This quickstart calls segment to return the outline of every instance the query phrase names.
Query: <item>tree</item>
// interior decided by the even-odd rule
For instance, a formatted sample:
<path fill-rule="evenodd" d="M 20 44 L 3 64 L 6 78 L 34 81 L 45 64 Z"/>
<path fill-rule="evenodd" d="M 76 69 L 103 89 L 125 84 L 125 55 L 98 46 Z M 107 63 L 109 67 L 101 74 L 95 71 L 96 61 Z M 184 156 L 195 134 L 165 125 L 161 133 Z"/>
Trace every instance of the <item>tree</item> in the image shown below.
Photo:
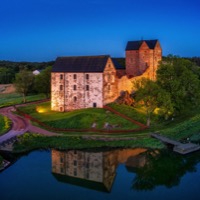
<path fill-rule="evenodd" d="M 161 63 L 161 64 L 157 71 L 157 82 L 162 88 L 163 89 L 170 94 L 171 101 L 173 102 L 173 105 L 176 112 L 180 112 L 188 108 L 199 105 L 200 101 L 200 81 L 197 75 L 192 71 L 196 68 L 193 63 L 187 60 L 180 58 L 175 57 L 171 57 L 165 62 Z"/>
<path fill-rule="evenodd" d="M 34 76 L 31 71 L 26 70 L 28 69 L 24 69 L 22 70 L 18 73 L 16 75 L 14 84 L 17 92 L 21 94 L 23 97 L 23 102 L 26 102 L 26 97 L 28 93 L 29 92 L 34 80 Z"/>
<path fill-rule="evenodd" d="M 52 67 L 48 66 L 50 67 L 48 67 L 41 72 L 41 73 L 36 76 L 34 86 L 36 91 L 38 91 L 40 93 L 44 93 L 46 96 L 47 99 L 50 95 L 51 81 L 51 73 Z"/>
<path fill-rule="evenodd" d="M 173 111 L 172 103 L 171 102 L 170 95 L 166 92 L 155 82 L 146 78 L 142 78 L 141 80 L 137 81 L 136 81 L 134 85 L 137 91 L 136 92 L 135 98 L 136 102 L 144 106 L 145 110 L 146 110 L 147 122 L 147 126 L 150 126 L 151 120 L 151 116 L 153 112 L 154 112 L 156 108 L 160 108 L 160 109 L 164 110 L 164 114 L 167 115 L 171 112 Z"/>

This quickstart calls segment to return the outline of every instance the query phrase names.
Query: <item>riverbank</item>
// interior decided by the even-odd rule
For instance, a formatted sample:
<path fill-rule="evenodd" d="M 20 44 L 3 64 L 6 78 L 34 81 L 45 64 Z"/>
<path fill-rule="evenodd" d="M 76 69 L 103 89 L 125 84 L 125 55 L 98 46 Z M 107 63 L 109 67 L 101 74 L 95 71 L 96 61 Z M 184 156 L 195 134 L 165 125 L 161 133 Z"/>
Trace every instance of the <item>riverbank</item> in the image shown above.
<path fill-rule="evenodd" d="M 106 136 L 87 136 L 89 137 L 83 136 L 55 136 L 49 137 L 37 134 L 33 134 L 27 133 L 21 136 L 18 136 L 18 140 L 19 141 L 14 144 L 13 153 L 18 153 L 40 149 L 55 148 L 60 150 L 73 149 L 80 149 L 113 148 L 150 148 L 161 149 L 165 147 L 161 142 L 152 138 L 144 137 L 146 138 L 124 137 L 114 138 Z"/>
<path fill-rule="evenodd" d="M 6 160 L 0 155 L 0 172 L 6 168 L 10 165 L 10 162 Z"/>
<path fill-rule="evenodd" d="M 82 149 L 111 147 L 130 148 L 135 148 L 139 147 L 155 149 L 161 149 L 166 147 L 159 141 L 150 137 L 151 132 L 157 132 L 168 137 L 179 141 L 188 139 L 193 142 L 198 143 L 200 140 L 200 115 L 196 112 L 182 118 L 178 118 L 171 120 L 160 120 L 156 115 L 152 117 L 152 126 L 146 130 L 134 131 L 126 130 L 131 127 L 135 129 L 135 124 L 130 124 L 110 112 L 108 112 L 103 109 L 87 109 L 66 113 L 55 112 L 50 110 L 50 102 L 45 102 L 37 105 L 33 104 L 24 106 L 20 108 L 25 114 L 35 118 L 45 124 L 54 128 L 60 127 L 65 129 L 69 128 L 76 128 L 76 132 L 72 131 L 60 132 L 59 136 L 52 136 L 50 137 L 37 134 L 27 133 L 22 136 L 18 137 L 18 142 L 14 144 L 14 148 L 13 152 L 23 152 L 38 149 L 56 148 L 59 149 Z M 108 105 L 117 111 L 130 118 L 138 121 L 144 124 L 145 120 L 145 113 L 138 109 L 124 105 L 114 104 Z M 81 131 L 82 123 L 85 127 L 83 128 L 89 128 L 94 121 L 99 121 L 97 128 L 101 128 L 105 122 L 109 122 L 109 124 L 119 124 L 120 122 L 120 129 L 124 128 L 121 133 L 115 133 L 91 132 L 96 129 L 90 129 L 90 131 Z M 30 132 L 34 132 L 32 129 Z"/>

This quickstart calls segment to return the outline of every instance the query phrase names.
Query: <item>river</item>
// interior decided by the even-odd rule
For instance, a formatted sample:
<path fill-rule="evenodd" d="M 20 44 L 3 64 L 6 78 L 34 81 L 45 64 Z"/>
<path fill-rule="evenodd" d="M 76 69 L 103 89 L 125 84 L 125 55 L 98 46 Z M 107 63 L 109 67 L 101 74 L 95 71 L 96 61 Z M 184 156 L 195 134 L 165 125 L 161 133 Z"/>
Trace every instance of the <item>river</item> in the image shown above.
<path fill-rule="evenodd" d="M 60 151 L 54 149 L 47 151 L 33 151 L 28 154 L 20 156 L 13 165 L 0 173 L 0 200 L 34 200 L 38 199 L 59 200 L 67 199 L 65 200 L 110 200 L 133 199 L 137 200 L 166 199 L 175 200 L 179 199 L 184 200 L 199 200 L 200 196 L 200 152 L 194 153 L 184 156 L 168 151 L 156 151 L 141 149 L 119 149 L 99 151 L 94 151 L 90 150 L 84 151 L 76 150 Z"/>

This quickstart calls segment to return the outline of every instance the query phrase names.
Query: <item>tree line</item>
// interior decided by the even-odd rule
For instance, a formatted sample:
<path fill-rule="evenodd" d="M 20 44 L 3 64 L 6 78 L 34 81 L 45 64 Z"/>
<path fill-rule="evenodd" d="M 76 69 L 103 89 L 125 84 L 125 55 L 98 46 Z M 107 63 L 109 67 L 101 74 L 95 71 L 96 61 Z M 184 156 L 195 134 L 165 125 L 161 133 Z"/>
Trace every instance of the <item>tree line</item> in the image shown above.
<path fill-rule="evenodd" d="M 19 71 L 20 72 L 16 74 L 14 84 L 17 92 L 22 95 L 23 99 L 23 102 L 26 102 L 26 96 L 31 93 L 42 93 L 46 95 L 46 98 L 49 98 L 50 94 L 51 80 L 51 73 L 52 67 L 50 66 L 48 67 L 47 67 L 43 70 L 38 75 L 34 75 L 31 71 L 26 68 L 23 69 Z"/>
<path fill-rule="evenodd" d="M 157 80 L 155 81 L 144 78 L 134 83 L 134 86 L 136 89 L 134 96 L 135 101 L 140 105 L 144 106 L 146 111 L 147 119 L 147 126 L 150 126 L 152 113 L 153 114 L 157 108 L 158 113 L 166 118 L 180 115 L 184 113 L 198 108 L 200 104 L 200 67 L 195 63 L 187 59 L 181 58 L 174 56 L 170 55 L 163 60 L 160 64 L 157 71 Z"/>
<path fill-rule="evenodd" d="M 38 70 L 42 70 L 49 66 L 52 66 L 54 63 L 54 61 L 46 62 L 40 62 L 42 63 L 36 62 L 18 62 L 4 61 L 0 61 L 0 84 L 9 84 L 14 82 L 15 78 L 15 74 L 19 72 L 20 70 L 27 69 L 31 71 Z"/>

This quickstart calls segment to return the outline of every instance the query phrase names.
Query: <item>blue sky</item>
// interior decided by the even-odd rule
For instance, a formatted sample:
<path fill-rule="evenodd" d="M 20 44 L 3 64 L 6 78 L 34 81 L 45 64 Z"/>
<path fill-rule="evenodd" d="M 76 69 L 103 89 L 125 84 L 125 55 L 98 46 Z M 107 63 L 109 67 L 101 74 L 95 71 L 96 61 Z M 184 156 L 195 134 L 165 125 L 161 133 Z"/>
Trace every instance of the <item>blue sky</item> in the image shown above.
<path fill-rule="evenodd" d="M 0 60 L 21 61 L 48 61 L 53 60 L 58 56 L 87 55 L 97 55 L 108 54 L 114 57 L 125 57 L 124 51 L 127 41 L 145 39 L 159 39 L 163 50 L 163 55 L 172 54 L 182 56 L 200 56 L 200 4 L 199 0 L 70 0 L 0 0 Z"/>

